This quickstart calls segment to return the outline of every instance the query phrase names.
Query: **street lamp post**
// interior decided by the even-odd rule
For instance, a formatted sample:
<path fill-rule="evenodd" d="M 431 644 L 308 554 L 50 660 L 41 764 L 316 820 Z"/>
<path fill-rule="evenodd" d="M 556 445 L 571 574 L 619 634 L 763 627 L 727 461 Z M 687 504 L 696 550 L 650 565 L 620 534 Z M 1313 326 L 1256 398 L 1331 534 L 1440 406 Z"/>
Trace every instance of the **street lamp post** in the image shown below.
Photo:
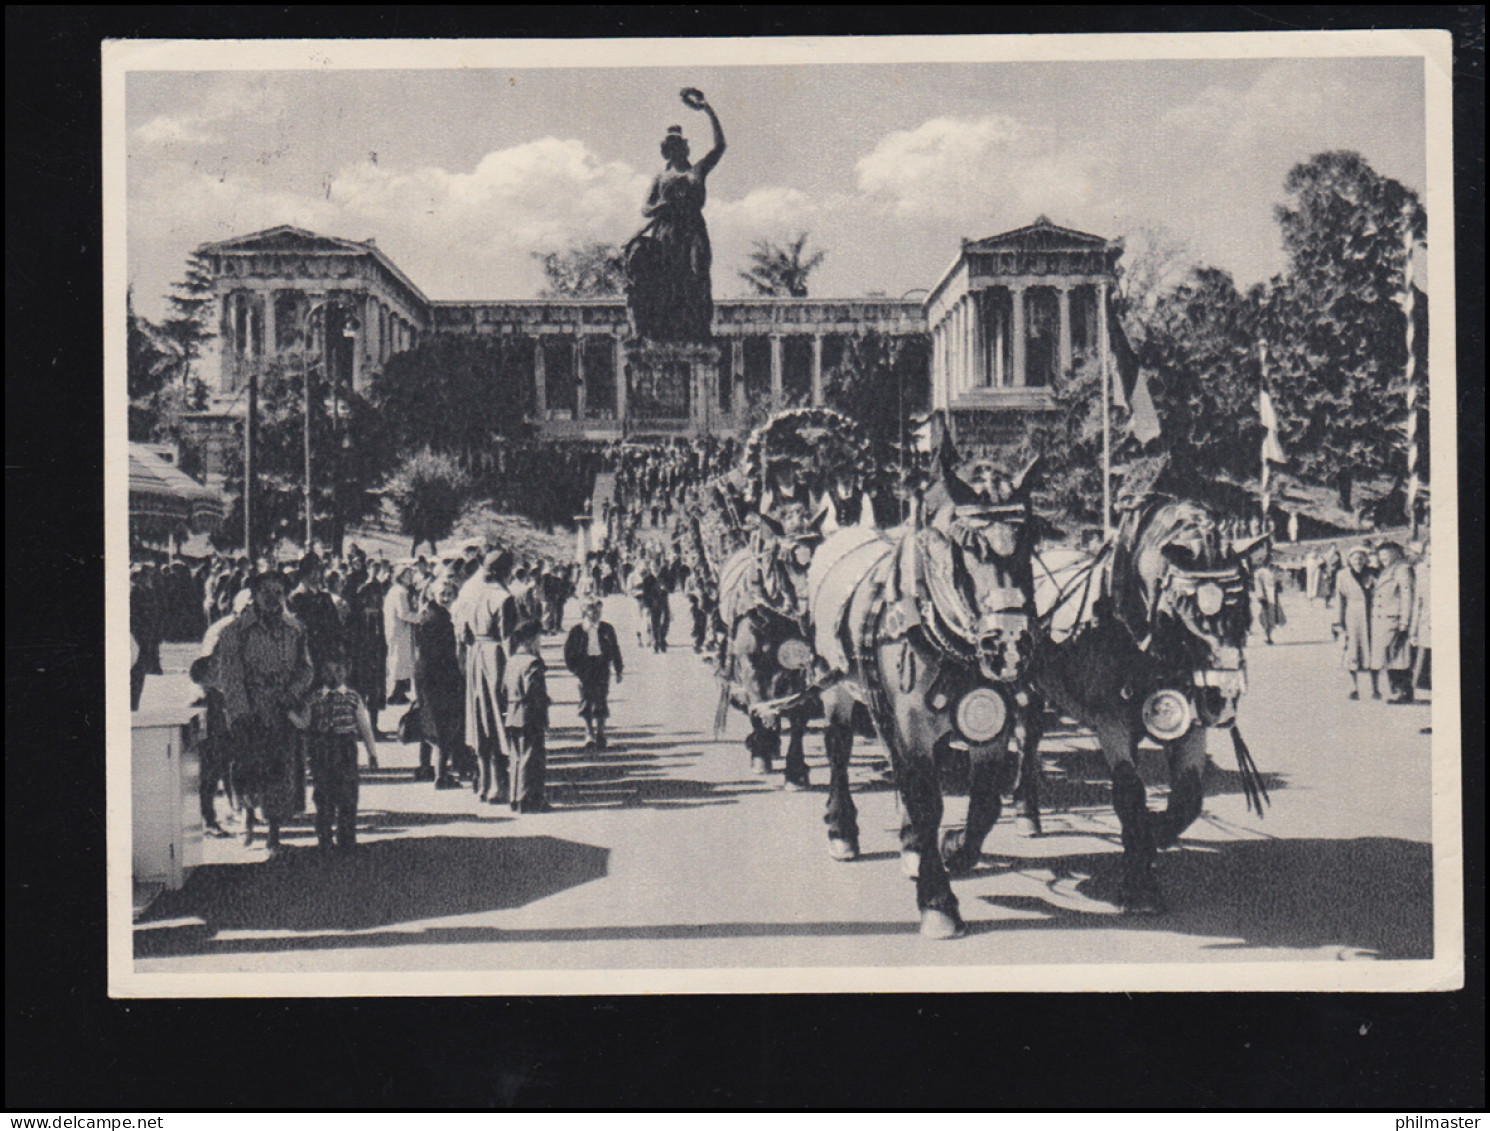
<path fill-rule="evenodd" d="M 329 314 L 333 311 L 340 316 L 340 330 L 343 337 L 353 338 L 360 327 L 355 315 L 345 309 L 339 299 L 327 299 L 311 307 L 305 315 L 305 338 L 308 344 L 312 327 L 317 315 L 321 317 L 323 330 L 322 353 L 322 368 L 329 386 L 335 387 L 332 323 Z M 303 370 L 303 436 L 305 548 L 308 553 L 313 547 L 314 525 L 312 458 L 311 376 L 313 367 L 307 357 Z M 337 484 L 333 482 L 333 506 L 336 505 Z M 336 473 L 340 472 L 339 457 Z"/>

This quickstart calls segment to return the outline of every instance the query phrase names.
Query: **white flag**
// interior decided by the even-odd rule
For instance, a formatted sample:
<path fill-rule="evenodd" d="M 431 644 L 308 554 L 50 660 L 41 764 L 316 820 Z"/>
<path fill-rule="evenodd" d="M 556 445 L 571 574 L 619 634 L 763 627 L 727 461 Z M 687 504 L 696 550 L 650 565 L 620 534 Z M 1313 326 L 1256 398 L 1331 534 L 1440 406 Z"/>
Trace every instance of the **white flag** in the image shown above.
<path fill-rule="evenodd" d="M 1279 425 L 1270 396 L 1264 389 L 1259 396 L 1259 411 L 1262 424 L 1265 430 L 1262 452 L 1264 461 L 1281 464 L 1287 461 L 1279 439 Z"/>

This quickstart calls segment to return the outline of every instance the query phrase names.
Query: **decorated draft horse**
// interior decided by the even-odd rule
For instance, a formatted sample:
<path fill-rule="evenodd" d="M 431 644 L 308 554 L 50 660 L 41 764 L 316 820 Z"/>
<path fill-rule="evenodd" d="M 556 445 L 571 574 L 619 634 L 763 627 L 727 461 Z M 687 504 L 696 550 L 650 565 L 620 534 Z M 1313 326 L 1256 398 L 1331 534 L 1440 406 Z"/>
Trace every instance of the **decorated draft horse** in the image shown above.
<path fill-rule="evenodd" d="M 807 570 L 826 524 L 836 517 L 834 497 L 857 480 L 868 452 L 860 430 L 851 420 L 827 409 L 812 408 L 784 411 L 751 434 L 739 469 L 713 486 L 706 511 L 697 521 L 695 542 L 706 565 L 710 547 L 727 546 L 743 537 L 746 542 L 716 569 L 700 570 L 700 575 L 717 577 L 722 692 L 714 730 L 720 733 L 730 703 L 747 714 L 752 729 L 746 743 L 754 773 L 769 774 L 780 756 L 782 723 L 790 730 L 783 775 L 785 789 L 805 789 L 809 782 L 803 747 L 807 717 L 814 704 L 806 697 L 814 656 L 805 627 Z"/>
<path fill-rule="evenodd" d="M 850 861 L 860 852 L 855 807 L 849 790 L 848 767 L 857 715 L 865 709 L 889 751 L 902 811 L 901 856 L 907 874 L 914 876 L 923 936 L 953 938 L 965 932 L 944 863 L 963 871 L 975 861 L 984 836 L 998 817 L 1002 793 L 1017 787 L 1030 700 L 1025 685 L 1034 644 L 1028 469 L 1016 479 L 975 489 L 958 477 L 951 444 L 942 444 L 940 485 L 925 500 L 929 520 L 885 534 L 863 524 L 836 532 L 818 549 L 808 573 L 811 623 L 821 671 L 816 686 L 825 714 L 825 745 L 832 770 L 826 816 L 831 856 Z M 968 831 L 938 840 L 943 807 L 939 767 L 958 755 L 968 758 L 970 789 Z"/>
<path fill-rule="evenodd" d="M 1035 589 L 1041 629 L 1031 670 L 1036 693 L 1095 733 L 1111 773 L 1113 804 L 1121 824 L 1124 856 L 1120 899 L 1125 911 L 1159 913 L 1165 906 L 1155 874 L 1156 850 L 1171 845 L 1201 812 L 1206 754 L 1205 727 L 1229 728 L 1248 805 L 1261 814 L 1266 788 L 1236 727 L 1236 708 L 1246 686 L 1243 650 L 1250 622 L 1247 554 L 1261 539 L 1226 550 L 1213 514 L 1205 506 L 1145 491 L 1126 502 L 1117 533 L 1094 557 L 1062 551 L 1035 556 Z M 1164 747 L 1171 791 L 1164 812 L 1150 812 L 1134 758 L 1136 744 L 1146 733 Z M 1037 724 L 1028 732 L 1026 803 L 1038 807 L 1037 745 L 1040 737 Z"/>

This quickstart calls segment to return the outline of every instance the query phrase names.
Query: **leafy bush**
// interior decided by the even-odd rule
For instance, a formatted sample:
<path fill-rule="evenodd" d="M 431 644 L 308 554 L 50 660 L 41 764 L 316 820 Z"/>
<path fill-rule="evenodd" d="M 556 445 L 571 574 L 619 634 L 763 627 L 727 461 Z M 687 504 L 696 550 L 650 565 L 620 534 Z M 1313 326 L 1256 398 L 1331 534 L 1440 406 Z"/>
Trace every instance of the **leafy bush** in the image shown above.
<path fill-rule="evenodd" d="M 462 512 L 470 485 L 468 475 L 451 456 L 424 448 L 406 458 L 387 482 L 384 495 L 394 504 L 399 516 L 401 532 L 412 539 L 411 554 L 421 543 L 428 542 L 435 552 L 439 541 L 449 536 Z"/>

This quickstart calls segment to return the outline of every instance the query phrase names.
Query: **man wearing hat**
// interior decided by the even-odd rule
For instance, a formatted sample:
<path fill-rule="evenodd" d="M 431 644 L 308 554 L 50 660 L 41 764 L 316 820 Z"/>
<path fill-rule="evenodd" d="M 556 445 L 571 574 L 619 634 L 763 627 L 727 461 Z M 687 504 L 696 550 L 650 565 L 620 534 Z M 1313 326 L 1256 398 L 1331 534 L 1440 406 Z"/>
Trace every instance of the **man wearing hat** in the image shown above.
<path fill-rule="evenodd" d="M 513 628 L 511 638 L 512 653 L 504 673 L 505 723 L 511 750 L 511 809 L 516 812 L 531 813 L 546 811 L 546 735 L 549 719 L 549 699 L 546 684 L 545 666 L 539 651 L 540 622 L 530 618 L 521 620 Z"/>
<path fill-rule="evenodd" d="M 465 698 L 465 742 L 477 751 L 479 770 L 475 786 L 481 800 L 496 805 L 508 799 L 508 761 L 510 752 L 504 719 L 503 673 L 513 631 L 517 621 L 517 605 L 509 589 L 514 562 L 511 552 L 495 550 L 484 560 L 483 585 L 474 595 L 455 630 L 466 643 Z"/>
<path fill-rule="evenodd" d="M 463 666 L 465 661 L 465 647 L 462 629 L 478 593 L 486 583 L 484 572 L 484 544 L 478 540 L 469 540 L 463 547 L 463 557 L 460 587 L 456 598 L 450 607 L 451 618 L 455 628 L 459 655 Z"/>
<path fill-rule="evenodd" d="M 587 734 L 587 749 L 601 751 L 606 748 L 605 722 L 608 717 L 608 699 L 611 671 L 614 670 L 617 683 L 622 681 L 623 663 L 615 630 L 611 624 L 601 619 L 603 606 L 599 597 L 590 597 L 582 602 L 582 619 L 571 631 L 565 643 L 564 656 L 566 667 L 578 678 L 580 699 L 579 712 L 585 723 Z"/>
<path fill-rule="evenodd" d="M 312 684 L 313 672 L 303 626 L 286 608 L 284 579 L 278 572 L 260 573 L 251 580 L 252 603 L 222 629 L 204 675 L 221 694 L 225 722 L 232 732 L 233 779 L 246 807 L 245 844 L 254 842 L 255 807 L 261 807 L 268 824 L 267 846 L 272 855 L 280 851 L 280 823 L 300 812 L 304 803 L 304 776 L 297 732 L 288 714 L 299 709 Z"/>
<path fill-rule="evenodd" d="M 1413 609 L 1410 628 L 1410 641 L 1414 654 L 1411 689 L 1431 690 L 1431 609 L 1430 546 L 1424 542 L 1415 542 L 1409 548 L 1415 560 L 1413 571 Z"/>
<path fill-rule="evenodd" d="M 1384 541 L 1376 548 L 1382 567 L 1373 585 L 1371 603 L 1371 635 L 1372 669 L 1387 672 L 1389 703 L 1411 703 L 1414 698 L 1411 675 L 1412 661 L 1409 630 L 1414 602 L 1413 568 L 1405 559 L 1401 546 L 1393 541 Z"/>

